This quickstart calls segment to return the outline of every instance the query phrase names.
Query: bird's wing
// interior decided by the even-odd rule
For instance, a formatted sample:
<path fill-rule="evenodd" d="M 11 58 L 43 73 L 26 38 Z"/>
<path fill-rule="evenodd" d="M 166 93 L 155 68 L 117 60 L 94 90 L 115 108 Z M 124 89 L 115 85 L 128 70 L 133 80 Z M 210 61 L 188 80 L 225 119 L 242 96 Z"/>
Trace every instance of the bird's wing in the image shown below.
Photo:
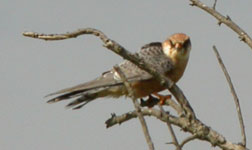
<path fill-rule="evenodd" d="M 97 88 L 102 88 L 106 87 L 119 85 L 123 84 L 120 78 L 113 68 L 112 70 L 108 71 L 104 73 L 99 77 L 89 82 L 84 83 L 76 86 L 61 90 L 54 93 L 52 93 L 46 96 L 50 96 L 64 93 L 64 97 L 71 98 L 70 96 L 85 92 L 85 91 Z M 172 66 L 171 61 L 164 56 L 161 43 L 155 42 L 157 43 L 152 43 L 144 45 L 139 52 L 138 52 L 133 55 L 136 55 L 145 60 L 145 62 L 149 63 L 150 64 L 158 70 L 164 73 L 172 69 Z M 120 64 L 119 65 L 120 68 L 130 83 L 131 82 L 145 80 L 151 79 L 152 77 L 150 74 L 143 70 L 138 67 L 134 64 L 129 61 L 125 60 Z M 69 97 L 67 96 L 68 92 L 69 93 Z"/>
<path fill-rule="evenodd" d="M 170 71 L 173 67 L 172 61 L 164 54 L 162 48 L 162 44 L 159 42 L 155 42 L 153 43 L 147 44 L 143 46 L 139 52 L 138 52 L 134 54 L 138 56 L 142 59 L 147 63 L 154 68 L 159 72 L 164 74 Z M 141 69 L 137 66 L 129 61 L 128 62 L 127 60 L 122 63 L 119 66 L 126 77 L 129 81 L 142 80 L 146 80 L 152 78 L 152 75 L 151 75 L 147 72 Z"/>

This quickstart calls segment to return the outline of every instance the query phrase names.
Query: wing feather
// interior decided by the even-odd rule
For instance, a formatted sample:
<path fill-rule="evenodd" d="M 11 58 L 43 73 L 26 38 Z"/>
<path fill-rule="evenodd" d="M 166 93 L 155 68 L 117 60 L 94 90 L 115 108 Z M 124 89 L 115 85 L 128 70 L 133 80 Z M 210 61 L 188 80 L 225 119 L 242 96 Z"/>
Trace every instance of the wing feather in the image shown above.
<path fill-rule="evenodd" d="M 79 85 L 64 89 L 48 95 L 46 96 L 60 95 L 48 101 L 49 103 L 54 102 L 56 102 L 65 99 L 69 99 L 75 97 L 80 97 L 76 99 L 76 100 L 69 104 L 69 106 L 75 105 L 80 103 L 83 102 L 82 97 L 84 97 L 91 93 L 91 94 L 95 95 L 95 92 L 100 92 L 106 88 L 107 88 L 115 86 L 121 86 L 123 85 L 122 81 L 118 78 L 118 74 L 116 77 L 116 73 L 114 69 L 111 70 L 104 73 L 99 77 L 89 82 L 84 83 Z M 143 59 L 152 66 L 154 67 L 161 72 L 165 73 L 170 71 L 172 69 L 173 65 L 169 59 L 165 56 L 162 50 L 162 44 L 158 42 L 154 42 L 156 43 L 152 43 L 144 45 L 139 52 L 138 52 L 133 55 L 136 55 Z M 127 79 L 131 82 L 133 82 L 147 80 L 151 79 L 152 77 L 150 74 L 143 70 L 139 68 L 134 64 L 129 61 L 126 60 L 122 62 L 119 66 L 124 73 Z M 93 100 L 96 97 L 92 97 Z M 93 91 L 91 92 L 87 93 L 89 92 L 87 91 Z M 96 90 L 96 89 L 100 89 L 101 90 Z M 79 106 L 82 107 L 82 105 Z"/>

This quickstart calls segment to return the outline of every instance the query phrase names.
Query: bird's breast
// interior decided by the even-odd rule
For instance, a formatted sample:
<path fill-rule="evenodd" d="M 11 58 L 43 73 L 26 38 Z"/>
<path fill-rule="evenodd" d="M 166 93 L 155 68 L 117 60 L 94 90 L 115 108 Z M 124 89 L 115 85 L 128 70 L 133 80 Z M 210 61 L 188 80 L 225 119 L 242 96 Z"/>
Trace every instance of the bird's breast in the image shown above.
<path fill-rule="evenodd" d="M 167 72 L 167 76 L 174 82 L 176 83 L 183 75 L 184 72 L 187 65 L 188 59 L 185 60 L 175 61 L 173 69 L 171 71 Z"/>

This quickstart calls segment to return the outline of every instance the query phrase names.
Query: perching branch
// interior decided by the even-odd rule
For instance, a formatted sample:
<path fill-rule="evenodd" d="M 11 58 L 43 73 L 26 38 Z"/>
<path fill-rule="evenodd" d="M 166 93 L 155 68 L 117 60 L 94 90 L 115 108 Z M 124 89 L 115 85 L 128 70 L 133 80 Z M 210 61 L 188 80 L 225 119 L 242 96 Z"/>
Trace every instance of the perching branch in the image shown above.
<path fill-rule="evenodd" d="M 145 137 L 147 143 L 149 147 L 149 150 L 154 150 L 154 145 L 151 139 L 148 129 L 146 122 L 141 112 L 141 109 L 139 104 L 136 99 L 135 94 L 130 84 L 127 80 L 124 74 L 121 70 L 118 65 L 114 67 L 115 71 L 116 71 L 123 82 L 128 92 L 130 97 L 131 97 L 133 103 L 138 117 L 142 127 Z"/>
<path fill-rule="evenodd" d="M 191 2 L 191 6 L 196 6 L 200 8 L 208 13 L 217 19 L 219 22 L 218 24 L 224 23 L 226 25 L 239 35 L 239 38 L 246 43 L 252 50 L 252 40 L 250 36 L 234 22 L 233 22 L 229 16 L 226 17 L 221 14 L 213 8 L 206 6 L 205 4 L 198 0 L 190 0 Z"/>
<path fill-rule="evenodd" d="M 161 85 L 165 86 L 174 96 L 185 112 L 186 115 L 190 118 L 196 118 L 195 114 L 189 103 L 187 99 L 179 87 L 163 74 L 159 72 L 153 67 L 142 59 L 132 54 L 119 44 L 116 42 L 108 38 L 105 34 L 100 31 L 96 29 L 90 28 L 83 28 L 85 29 L 80 29 L 76 31 L 67 33 L 65 34 L 41 34 L 33 32 L 24 32 L 23 35 L 29 37 L 46 40 L 60 40 L 72 38 L 76 38 L 78 36 L 85 34 L 91 34 L 97 36 L 101 39 L 104 44 L 105 47 L 111 50 L 125 59 L 129 60 L 140 68 L 146 71 L 152 75 L 159 81 L 160 81 Z"/>
<path fill-rule="evenodd" d="M 167 98 L 164 102 L 163 106 L 169 106 L 175 110 L 177 112 L 178 116 L 182 116 L 184 115 L 183 110 L 180 105 L 176 103 L 174 99 L 170 98 L 168 100 Z M 161 100 L 157 98 L 152 96 L 153 95 L 149 95 L 148 100 L 144 101 L 142 98 L 141 101 L 140 106 L 144 107 L 148 107 L 151 108 L 158 104 L 160 101 Z M 159 95 L 161 95 L 160 93 Z"/>
<path fill-rule="evenodd" d="M 240 106 L 238 97 L 236 93 L 230 77 L 223 62 L 219 53 L 216 47 L 217 46 L 213 46 L 213 49 L 215 53 L 219 63 L 225 76 L 230 88 L 232 94 L 235 102 L 237 112 L 239 120 L 241 130 L 242 140 L 242 144 L 245 148 L 246 146 L 246 137 L 245 128 L 242 115 Z"/>
<path fill-rule="evenodd" d="M 203 123 L 199 120 L 197 119 L 192 121 L 194 122 L 192 124 L 189 118 L 183 117 L 176 117 L 170 114 L 165 113 L 164 115 L 160 110 L 159 110 L 152 108 L 153 109 L 148 108 L 148 109 L 143 108 L 141 111 L 143 116 L 151 116 L 155 117 L 161 121 L 165 122 L 169 121 L 170 123 L 179 127 L 185 132 L 189 132 L 193 135 L 194 135 L 196 139 L 202 140 L 210 142 L 213 146 L 217 146 L 223 149 L 228 150 L 243 150 L 247 149 L 245 148 L 241 145 L 232 143 L 226 140 L 222 135 L 215 131 L 211 128 Z M 119 116 L 116 116 L 114 113 L 106 122 L 107 127 L 110 127 L 117 124 L 120 124 L 129 120 L 137 117 L 136 111 L 132 111 Z"/>
<path fill-rule="evenodd" d="M 174 101 L 176 100 L 170 99 L 165 101 L 165 105 L 171 106 L 177 113 L 180 118 L 183 114 L 183 109 L 179 106 L 181 105 L 179 105 Z"/>
<path fill-rule="evenodd" d="M 164 122 L 168 121 L 166 120 L 168 119 L 171 124 L 173 124 L 178 125 L 179 123 L 178 118 L 174 117 L 176 116 L 169 115 L 169 117 L 168 118 L 168 114 L 162 114 L 161 111 L 153 108 L 142 108 L 141 111 L 142 115 L 145 116 L 153 116 Z M 114 125 L 123 123 L 129 120 L 133 119 L 137 117 L 136 111 L 132 111 L 130 112 L 129 112 L 119 116 L 117 116 L 114 114 L 112 114 L 110 119 L 108 119 L 105 123 L 107 128 L 114 126 Z"/>

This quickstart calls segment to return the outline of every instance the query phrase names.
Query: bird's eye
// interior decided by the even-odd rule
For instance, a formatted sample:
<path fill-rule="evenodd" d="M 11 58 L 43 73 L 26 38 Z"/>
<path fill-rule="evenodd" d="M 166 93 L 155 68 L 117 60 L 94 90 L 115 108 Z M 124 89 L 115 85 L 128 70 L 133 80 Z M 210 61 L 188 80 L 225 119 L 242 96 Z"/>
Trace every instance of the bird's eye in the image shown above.
<path fill-rule="evenodd" d="M 175 46 L 173 42 L 170 40 L 169 41 L 169 42 L 172 48 L 173 47 Z"/>
<path fill-rule="evenodd" d="M 191 44 L 189 39 L 185 41 L 183 45 L 183 46 L 187 48 L 187 46 L 188 48 Z"/>

